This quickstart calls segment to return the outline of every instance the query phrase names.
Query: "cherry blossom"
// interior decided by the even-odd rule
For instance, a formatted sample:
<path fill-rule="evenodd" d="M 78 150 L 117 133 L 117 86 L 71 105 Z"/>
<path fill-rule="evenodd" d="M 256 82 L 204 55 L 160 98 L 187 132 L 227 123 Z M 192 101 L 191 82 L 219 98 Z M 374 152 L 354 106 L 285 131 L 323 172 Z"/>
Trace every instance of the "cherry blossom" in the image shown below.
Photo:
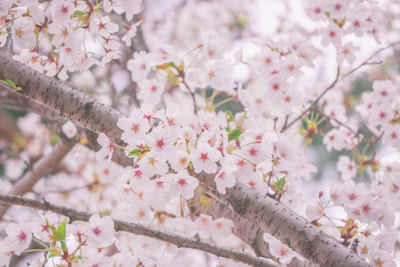
<path fill-rule="evenodd" d="M 167 174 L 169 175 L 163 177 L 164 181 L 171 184 L 172 185 L 171 190 L 173 190 L 174 194 L 175 195 L 184 197 L 186 199 L 191 199 L 194 195 L 194 189 L 198 186 L 199 182 L 197 179 L 187 173 L 188 172 L 184 170 L 182 171 L 181 171 L 176 174 Z"/>
<path fill-rule="evenodd" d="M 286 264 L 290 263 L 293 258 L 297 255 L 294 251 L 287 246 L 283 244 L 269 234 L 264 234 L 264 241 L 268 243 L 269 245 L 271 254 L 275 257 L 279 259 L 279 260 L 282 264 Z"/>
<path fill-rule="evenodd" d="M 19 18 L 14 22 L 12 27 L 11 30 L 13 41 L 15 45 L 20 47 L 23 48 L 31 46 L 35 41 L 36 37 L 33 31 L 35 27 L 32 21 L 28 18 Z"/>
<path fill-rule="evenodd" d="M 144 116 L 140 110 L 136 109 L 131 112 L 131 113 L 129 118 L 121 118 L 119 119 L 117 124 L 119 128 L 120 128 L 125 131 L 124 132 L 121 136 L 121 138 L 129 144 L 133 145 L 140 144 L 140 139 L 144 137 L 146 132 L 148 131 L 150 125 L 147 123 L 149 122 L 144 119 Z"/>
<path fill-rule="evenodd" d="M 340 156 L 339 159 L 337 166 L 338 171 L 342 174 L 342 179 L 345 180 L 351 179 L 355 177 L 357 171 L 356 168 L 354 161 L 352 161 L 349 157 L 345 156 Z"/>
<path fill-rule="evenodd" d="M 89 242 L 93 244 L 94 246 L 99 247 L 105 247 L 111 245 L 114 241 L 114 235 L 115 233 L 113 220 L 109 217 L 101 217 L 97 214 L 95 214 L 90 217 L 87 227 L 88 228 L 87 233 Z"/>
<path fill-rule="evenodd" d="M 26 249 L 27 249 L 31 242 L 32 238 L 31 227 L 29 223 L 19 224 L 14 223 L 10 223 L 6 228 L 5 231 L 6 229 L 7 236 L 4 242 L 7 246 L 9 251 L 12 251 L 14 254 L 19 255 Z"/>
<path fill-rule="evenodd" d="M 217 162 L 220 158 L 220 152 L 206 143 L 199 143 L 197 148 L 191 152 L 190 157 L 190 159 L 196 172 L 198 173 L 202 171 L 206 172 L 207 173 L 214 173 L 217 171 L 217 167 L 216 160 Z"/>
<path fill-rule="evenodd" d="M 103 148 L 96 153 L 96 157 L 99 159 L 104 159 L 102 158 L 108 157 L 108 159 L 111 159 L 115 147 L 115 143 L 114 145 L 105 134 L 101 133 L 100 133 L 97 139 L 97 141 L 102 147 Z"/>
<path fill-rule="evenodd" d="M 77 129 L 73 122 L 69 121 L 68 121 L 62 126 L 62 130 L 66 137 L 71 139 L 72 138 L 77 134 Z"/>
<path fill-rule="evenodd" d="M 123 40 L 127 46 L 131 46 L 131 39 L 135 37 L 136 36 L 137 28 L 142 22 L 143 21 L 140 21 L 135 23 L 130 26 L 126 26 L 125 28 L 127 31 L 125 35 L 121 38 L 122 42 Z"/>

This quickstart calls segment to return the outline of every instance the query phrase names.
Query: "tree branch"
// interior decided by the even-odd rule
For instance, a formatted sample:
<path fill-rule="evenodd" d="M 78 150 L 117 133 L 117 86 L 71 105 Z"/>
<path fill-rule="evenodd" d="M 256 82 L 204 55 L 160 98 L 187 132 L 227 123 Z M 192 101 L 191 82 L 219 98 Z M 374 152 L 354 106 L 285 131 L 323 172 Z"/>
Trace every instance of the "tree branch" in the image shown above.
<path fill-rule="evenodd" d="M 55 169 L 58 164 L 67 154 L 73 147 L 74 143 L 70 141 L 65 141 L 60 139 L 59 143 L 53 149 L 50 154 L 44 156 L 34 164 L 31 170 L 30 170 L 16 183 L 8 194 L 17 195 L 23 195 L 28 192 L 30 192 L 35 184 L 43 177 L 51 173 Z M 8 209 L 10 205 L 0 205 L 0 220 Z"/>
<path fill-rule="evenodd" d="M 135 234 L 149 237 L 170 243 L 175 245 L 178 247 L 191 248 L 207 252 L 217 256 L 226 258 L 256 266 L 277 267 L 277 265 L 264 259 L 255 257 L 247 253 L 234 251 L 219 247 L 200 241 L 156 230 L 137 224 L 113 219 L 116 232 L 117 231 L 123 231 Z M 0 194 L 0 202 L 14 205 L 18 205 L 37 209 L 47 211 L 51 211 L 68 217 L 72 220 L 88 221 L 91 215 L 89 214 L 62 206 L 55 205 L 44 200 L 40 201 L 21 197 Z"/>

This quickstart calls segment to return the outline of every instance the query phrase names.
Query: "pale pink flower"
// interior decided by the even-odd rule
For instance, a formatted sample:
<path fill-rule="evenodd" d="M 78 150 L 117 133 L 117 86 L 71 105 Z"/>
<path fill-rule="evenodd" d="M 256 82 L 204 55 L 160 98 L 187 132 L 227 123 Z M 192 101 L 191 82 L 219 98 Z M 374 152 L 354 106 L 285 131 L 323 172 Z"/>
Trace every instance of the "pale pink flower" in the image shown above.
<path fill-rule="evenodd" d="M 128 47 L 131 46 L 131 39 L 135 37 L 136 36 L 137 28 L 142 22 L 143 21 L 139 21 L 129 26 L 125 26 L 125 28 L 127 31 L 124 36 L 123 36 L 121 40 L 125 42 L 125 43 Z"/>
<path fill-rule="evenodd" d="M 166 202 L 167 203 L 170 199 L 170 195 L 171 181 L 167 182 L 164 179 L 160 178 L 159 179 L 155 179 L 150 181 L 147 186 L 143 195 L 143 199 L 153 207 L 155 208 L 160 207 L 164 207 Z"/>
<path fill-rule="evenodd" d="M 292 260 L 297 254 L 291 249 L 287 246 L 283 244 L 275 238 L 269 234 L 265 233 L 264 236 L 264 241 L 268 243 L 271 254 L 275 257 L 279 259 L 279 261 L 283 264 L 289 264 Z"/>
<path fill-rule="evenodd" d="M 337 61 L 338 65 L 342 65 L 345 60 L 350 64 L 354 63 L 356 56 L 354 52 L 360 51 L 359 50 L 359 48 L 355 46 L 354 46 L 352 42 L 349 42 L 347 43 L 338 49 L 337 57 Z"/>
<path fill-rule="evenodd" d="M 56 23 L 63 24 L 67 24 L 70 18 L 74 11 L 74 5 L 72 1 L 66 0 L 55 0 L 51 2 L 51 10 L 52 20 Z"/>
<path fill-rule="evenodd" d="M 102 147 L 96 154 L 97 159 L 102 159 L 106 157 L 110 160 L 112 157 L 113 152 L 116 145 L 109 140 L 109 139 L 105 134 L 101 133 L 98 136 L 97 141 Z"/>
<path fill-rule="evenodd" d="M 31 242 L 32 238 L 32 236 L 31 227 L 29 223 L 20 223 L 18 224 L 14 223 L 10 223 L 6 228 L 5 230 L 7 234 L 7 236 L 5 240 L 4 239 L 4 244 L 6 244 L 9 250 L 9 251 L 13 251 L 16 255 L 20 255 L 25 249 L 27 249 Z"/>
<path fill-rule="evenodd" d="M 77 129 L 75 125 L 72 121 L 68 120 L 62 127 L 62 130 L 65 136 L 70 139 L 74 137 L 75 137 L 76 133 L 77 133 Z"/>
<path fill-rule="evenodd" d="M 115 236 L 114 221 L 109 216 L 101 217 L 96 213 L 91 216 L 88 222 L 87 228 L 88 240 L 90 243 L 97 247 L 106 247 L 112 244 L 115 240 Z"/>
<path fill-rule="evenodd" d="M 22 17 L 15 20 L 12 26 L 11 31 L 14 45 L 23 48 L 29 47 L 35 42 L 36 38 L 36 37 L 34 33 L 35 26 L 31 20 L 26 17 Z"/>
<path fill-rule="evenodd" d="M 232 228 L 234 227 L 234 223 L 230 220 L 225 218 L 217 218 L 217 219 L 213 221 L 213 228 L 211 234 L 212 238 L 217 241 L 217 240 L 225 238 L 231 234 L 232 232 Z"/>
<path fill-rule="evenodd" d="M 198 232 L 201 238 L 206 239 L 208 239 L 210 236 L 215 226 L 214 226 L 212 217 L 208 215 L 202 214 L 200 214 L 200 215 L 195 221 L 196 224 L 198 229 Z"/>
<path fill-rule="evenodd" d="M 340 173 L 341 173 L 341 177 L 343 180 L 347 180 L 355 178 L 357 172 L 355 162 L 348 157 L 346 156 L 340 156 L 337 164 L 337 168 Z"/>
<path fill-rule="evenodd" d="M 146 154 L 139 162 L 140 166 L 140 170 L 148 177 L 151 177 L 157 174 L 158 175 L 163 175 L 167 173 L 168 171 L 168 166 L 166 162 L 165 156 L 161 155 L 159 152 L 155 151 L 151 151 Z"/>
<path fill-rule="evenodd" d="M 119 4 L 120 1 L 118 0 L 104 0 L 103 3 L 103 8 L 105 12 L 109 13 L 113 11 L 114 12 L 118 14 L 122 14 L 124 11 L 122 7 Z"/>
<path fill-rule="evenodd" d="M 216 186 L 219 193 L 225 194 L 226 193 L 225 188 L 229 188 L 233 187 L 236 183 L 236 179 L 234 175 L 230 173 L 226 173 L 225 171 L 221 170 L 216 174 L 214 181 L 216 182 Z"/>
<path fill-rule="evenodd" d="M 189 161 L 189 154 L 183 150 L 177 149 L 174 152 L 173 156 L 169 157 L 168 160 L 168 161 L 173 169 L 176 171 L 178 171 L 182 170 L 188 165 Z"/>
<path fill-rule="evenodd" d="M 321 42 L 324 47 L 327 47 L 331 42 L 336 48 L 340 48 L 342 44 L 341 38 L 344 34 L 344 30 L 340 28 L 340 27 L 333 23 L 330 23 L 328 27 L 323 29 L 322 32 L 323 36 Z"/>
<path fill-rule="evenodd" d="M 125 177 L 129 177 L 130 181 L 130 182 L 129 186 L 137 193 L 144 191 L 148 185 L 149 185 L 150 181 L 149 177 L 144 174 L 141 170 L 140 168 L 131 169 L 129 168 L 124 174 L 123 176 Z"/>
<path fill-rule="evenodd" d="M 21 54 L 13 56 L 14 59 L 19 61 L 29 66 L 39 72 L 43 73 L 44 71 L 44 67 L 45 63 L 47 60 L 47 56 L 38 54 L 37 52 L 32 52 L 31 49 L 24 49 L 19 53 Z"/>
<path fill-rule="evenodd" d="M 169 174 L 162 177 L 162 180 L 171 184 L 172 185 L 171 190 L 172 190 L 174 195 L 181 196 L 186 199 L 191 199 L 194 195 L 194 189 L 198 186 L 199 182 L 197 179 L 190 175 L 188 173 L 186 170 L 182 170 L 184 171 L 181 171 L 176 174 Z"/>
<path fill-rule="evenodd" d="M 125 131 L 121 135 L 122 140 L 123 140 L 129 144 L 133 145 L 137 145 L 141 143 L 141 141 L 144 137 L 150 126 L 148 120 L 145 119 L 143 113 L 138 109 L 132 110 L 129 118 L 120 118 L 117 123 L 118 127 Z"/>
<path fill-rule="evenodd" d="M 52 44 L 56 46 L 60 46 L 70 38 L 73 38 L 73 29 L 67 24 L 60 24 L 53 22 L 48 25 L 48 31 L 49 33 L 54 35 L 52 39 Z"/>
<path fill-rule="evenodd" d="M 134 14 L 136 14 L 140 13 L 142 9 L 141 4 L 142 6 L 142 0 L 119 0 L 121 6 L 125 12 L 126 18 L 129 22 L 132 19 Z"/>
<path fill-rule="evenodd" d="M 382 143 L 386 145 L 390 145 L 394 147 L 400 147 L 400 125 L 395 125 L 387 124 L 383 126 L 383 128 L 384 134 L 382 138 Z"/>
<path fill-rule="evenodd" d="M 339 200 L 340 203 L 346 206 L 353 207 L 360 205 L 364 200 L 365 193 L 366 193 L 365 185 L 366 184 L 362 183 L 355 184 L 353 180 L 346 180 L 342 186 L 342 192 L 341 197 Z"/>
<path fill-rule="evenodd" d="M 205 84 L 210 86 L 215 90 L 228 92 L 233 90 L 233 66 L 232 62 L 226 60 L 222 61 L 213 61 L 206 65 L 204 69 L 205 73 Z"/>
<path fill-rule="evenodd" d="M 96 16 L 90 20 L 90 31 L 92 34 L 96 34 L 101 36 L 104 37 L 109 37 L 111 33 L 114 33 L 118 31 L 118 24 L 111 22 L 111 18 L 108 16 L 98 17 Z"/>
<path fill-rule="evenodd" d="M 207 143 L 203 142 L 200 142 L 197 147 L 196 149 L 192 150 L 190 155 L 190 159 L 193 165 L 194 169 L 196 173 L 199 173 L 203 171 L 209 174 L 214 173 L 217 171 L 217 166 L 216 162 L 221 158 L 221 153 L 216 149 L 212 147 Z"/>
<path fill-rule="evenodd" d="M 172 152 L 175 152 L 175 147 L 172 145 L 176 142 L 177 136 L 171 128 L 167 127 L 162 127 L 158 126 L 160 127 L 153 128 L 152 132 L 147 136 L 146 140 L 146 144 L 148 144 L 152 149 L 154 151 L 161 154 L 166 156 L 170 156 Z"/>
<path fill-rule="evenodd" d="M 134 199 L 136 200 L 129 201 L 125 203 L 121 209 L 121 211 L 122 219 L 130 221 L 137 223 L 141 223 L 146 224 L 151 222 L 154 217 L 154 213 L 151 209 L 148 204 L 141 199 Z"/>
<path fill-rule="evenodd" d="M 312 204 L 307 205 L 305 213 L 309 221 L 315 221 L 323 217 L 324 213 L 324 209 L 321 202 L 319 201 L 315 202 L 317 203 L 313 202 Z"/>
<path fill-rule="evenodd" d="M 138 99 L 151 104 L 156 105 L 160 102 L 162 94 L 163 94 L 165 86 L 163 81 L 159 79 L 154 78 L 150 80 L 149 79 L 145 80 L 140 83 L 140 89 L 138 93 L 137 92 L 137 97 Z"/>
<path fill-rule="evenodd" d="M 375 101 L 379 101 L 383 103 L 391 103 L 395 98 L 398 93 L 398 91 L 393 82 L 394 81 L 388 80 L 378 80 L 373 82 L 373 96 L 375 97 Z"/>
<path fill-rule="evenodd" d="M 140 52 L 135 52 L 133 56 L 133 59 L 130 59 L 127 63 L 127 67 L 130 72 L 131 70 L 131 76 L 133 81 L 140 82 L 142 82 L 146 77 L 150 71 L 151 70 L 150 55 L 145 52 L 146 51 L 142 51 Z"/>
<path fill-rule="evenodd" d="M 305 11 L 306 11 L 306 14 L 312 18 L 314 20 L 318 20 L 322 19 L 326 16 L 325 14 L 327 7 L 327 2 L 324 0 L 314 0 L 316 1 L 311 1 L 307 2 L 308 4 L 308 6 Z"/>

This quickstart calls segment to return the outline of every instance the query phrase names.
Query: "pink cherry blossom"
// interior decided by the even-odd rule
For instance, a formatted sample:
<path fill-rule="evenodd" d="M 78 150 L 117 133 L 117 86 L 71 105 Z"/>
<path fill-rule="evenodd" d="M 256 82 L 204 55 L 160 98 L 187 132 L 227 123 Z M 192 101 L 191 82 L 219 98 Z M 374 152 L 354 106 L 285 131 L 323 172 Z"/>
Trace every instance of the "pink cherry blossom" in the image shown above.
<path fill-rule="evenodd" d="M 115 146 L 115 144 L 111 142 L 107 136 L 105 134 L 101 133 L 100 133 L 97 139 L 98 145 L 99 143 L 102 147 L 101 150 L 100 150 L 96 153 L 96 157 L 99 159 L 104 159 L 102 158 L 108 157 L 108 159 L 111 159 Z"/>
<path fill-rule="evenodd" d="M 268 234 L 264 234 L 264 241 L 268 243 L 269 245 L 270 251 L 273 256 L 279 259 L 279 261 L 283 264 L 289 264 L 292 260 L 297 254 L 291 249 L 287 246 L 283 244 L 279 241 L 270 235 Z"/>
<path fill-rule="evenodd" d="M 356 169 L 355 162 L 350 159 L 349 157 L 345 156 L 340 156 L 337 164 L 337 168 L 340 173 L 343 180 L 346 180 L 355 178 L 357 170 Z"/>
<path fill-rule="evenodd" d="M 221 155 L 219 151 L 205 143 L 199 143 L 197 148 L 192 151 L 191 150 L 190 159 L 193 165 L 194 169 L 196 173 L 203 171 L 207 173 L 215 173 L 217 170 L 217 166 L 216 162 L 221 158 Z"/>
<path fill-rule="evenodd" d="M 35 27 L 32 21 L 28 18 L 18 18 L 13 24 L 11 31 L 14 44 L 22 48 L 30 47 L 35 42 L 36 38 L 36 37 L 33 31 L 34 31 Z"/>
<path fill-rule="evenodd" d="M 62 130 L 64 134 L 66 137 L 71 139 L 72 138 L 77 134 L 77 129 L 73 122 L 72 123 L 69 119 L 62 127 Z"/>
<path fill-rule="evenodd" d="M 115 239 L 114 234 L 115 236 L 114 224 L 113 220 L 109 217 L 101 217 L 97 214 L 95 214 L 90 217 L 87 227 L 88 229 L 87 231 L 88 239 L 90 243 L 97 247 L 106 247 L 112 244 Z"/>
<path fill-rule="evenodd" d="M 7 245 L 9 251 L 13 251 L 14 254 L 19 255 L 26 249 L 27 249 L 31 242 L 32 238 L 32 236 L 31 227 L 29 223 L 18 224 L 14 223 L 10 223 L 6 228 L 5 231 L 6 229 L 7 236 L 3 243 Z"/>
<path fill-rule="evenodd" d="M 122 42 L 123 40 L 127 46 L 131 46 L 131 39 L 135 37 L 136 36 L 137 28 L 142 22 L 143 21 L 140 21 L 135 23 L 130 26 L 126 26 L 125 28 L 127 31 L 125 35 L 121 38 Z"/>
<path fill-rule="evenodd" d="M 186 199 L 191 199 L 194 195 L 194 189 L 198 186 L 199 182 L 197 179 L 190 175 L 188 173 L 186 170 L 182 170 L 184 171 L 181 171 L 176 174 L 167 174 L 169 175 L 163 177 L 164 181 L 171 184 L 171 190 L 173 190 L 174 194 L 174 195 L 181 196 Z"/>
<path fill-rule="evenodd" d="M 121 136 L 122 140 L 126 141 L 129 144 L 136 145 L 141 143 L 140 140 L 144 137 L 150 126 L 148 122 L 144 117 L 144 116 L 140 110 L 136 109 L 132 111 L 129 118 L 120 118 L 117 123 L 118 127 L 125 131 L 123 133 Z"/>

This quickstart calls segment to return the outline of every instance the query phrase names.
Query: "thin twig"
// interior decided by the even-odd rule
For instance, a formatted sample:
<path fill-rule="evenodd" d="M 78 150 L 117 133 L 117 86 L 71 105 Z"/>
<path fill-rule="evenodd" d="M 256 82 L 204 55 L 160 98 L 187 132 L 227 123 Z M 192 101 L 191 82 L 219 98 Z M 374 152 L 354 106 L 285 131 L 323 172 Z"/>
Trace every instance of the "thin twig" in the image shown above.
<path fill-rule="evenodd" d="M 192 91 L 184 78 L 184 76 L 180 76 L 182 77 L 182 81 L 190 95 L 191 95 L 193 103 L 194 109 L 194 113 L 197 114 L 197 103 L 195 97 L 195 93 Z"/>
<path fill-rule="evenodd" d="M 335 86 L 338 80 L 340 72 L 340 67 L 338 64 L 336 76 L 335 78 L 329 86 L 313 101 L 311 105 L 298 116 L 294 119 L 291 122 L 287 123 L 286 127 L 282 127 L 281 132 L 282 133 L 289 128 L 295 123 L 299 120 L 306 114 L 307 114 L 312 107 L 317 104 L 322 97 L 330 90 Z"/>
<path fill-rule="evenodd" d="M 353 73 L 362 67 L 367 65 L 371 65 L 378 64 L 377 62 L 369 62 L 370 60 L 383 51 L 400 44 L 400 41 L 397 41 L 385 47 L 381 48 L 376 51 L 369 57 L 364 61 L 358 65 L 358 66 L 346 73 L 341 77 L 341 80 Z"/>
<path fill-rule="evenodd" d="M 376 51 L 369 57 L 361 63 L 359 65 L 343 75 L 342 75 L 340 79 L 339 78 L 339 65 L 338 67 L 337 74 L 335 79 L 317 98 L 311 105 L 298 116 L 289 123 L 283 126 L 281 130 L 281 134 L 282 133 L 292 126 L 295 123 L 299 120 L 306 114 L 310 111 L 310 109 L 316 105 L 325 94 L 335 86 L 337 82 L 342 80 L 364 66 L 369 65 L 374 65 L 379 64 L 382 62 L 380 61 L 374 62 L 370 62 L 370 60 L 383 51 L 393 47 L 399 44 L 400 44 L 400 40 L 385 47 L 381 48 Z"/>

